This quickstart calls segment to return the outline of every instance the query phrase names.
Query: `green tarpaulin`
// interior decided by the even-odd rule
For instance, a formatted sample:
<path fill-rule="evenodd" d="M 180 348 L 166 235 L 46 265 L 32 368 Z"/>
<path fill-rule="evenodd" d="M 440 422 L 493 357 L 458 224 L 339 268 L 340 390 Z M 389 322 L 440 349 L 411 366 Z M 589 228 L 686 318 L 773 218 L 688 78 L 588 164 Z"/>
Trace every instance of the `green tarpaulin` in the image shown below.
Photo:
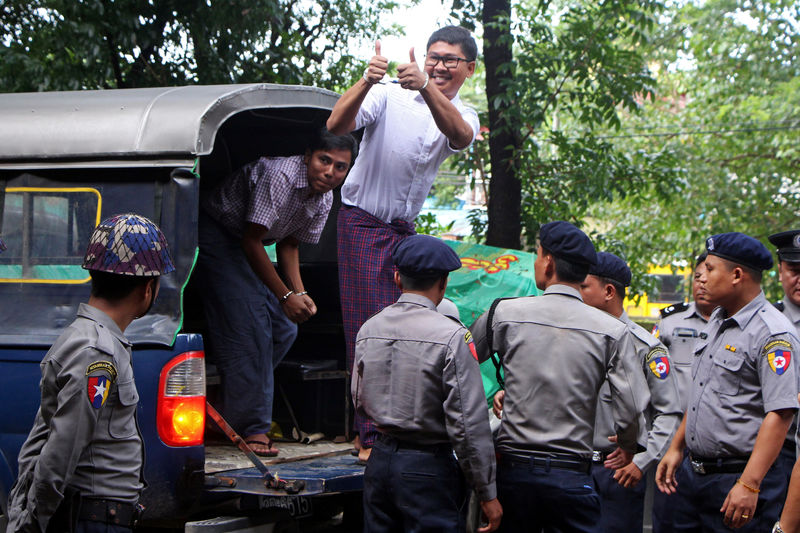
<path fill-rule="evenodd" d="M 497 298 L 536 295 L 542 294 L 535 286 L 533 266 L 535 254 L 521 251 L 453 241 L 446 241 L 458 254 L 462 262 L 462 268 L 450 274 L 446 293 L 446 297 L 453 301 L 458 308 L 461 320 L 468 326 L 483 313 L 488 310 L 491 304 Z M 487 401 L 491 406 L 491 399 L 500 388 L 497 382 L 495 366 L 490 359 L 481 364 L 481 369 Z"/>

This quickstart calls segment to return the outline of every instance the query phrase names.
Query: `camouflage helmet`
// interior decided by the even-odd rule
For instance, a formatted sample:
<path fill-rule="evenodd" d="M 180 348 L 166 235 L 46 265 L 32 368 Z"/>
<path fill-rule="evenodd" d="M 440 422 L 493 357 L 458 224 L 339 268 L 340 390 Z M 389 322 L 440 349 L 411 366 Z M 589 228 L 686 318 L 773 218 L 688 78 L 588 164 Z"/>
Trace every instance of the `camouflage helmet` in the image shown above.
<path fill-rule="evenodd" d="M 82 266 L 85 269 L 110 273 L 146 277 L 152 277 L 173 272 L 175 269 L 169 254 L 166 238 L 158 227 L 147 218 L 134 214 L 119 214 L 111 217 L 101 222 L 92 234 Z"/>

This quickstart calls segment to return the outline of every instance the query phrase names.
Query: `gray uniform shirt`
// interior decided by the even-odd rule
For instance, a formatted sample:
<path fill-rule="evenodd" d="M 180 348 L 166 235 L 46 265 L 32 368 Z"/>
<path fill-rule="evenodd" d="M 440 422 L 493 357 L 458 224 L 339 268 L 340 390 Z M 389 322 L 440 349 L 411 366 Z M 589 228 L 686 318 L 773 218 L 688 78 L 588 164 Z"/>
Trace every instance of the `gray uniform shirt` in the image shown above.
<path fill-rule="evenodd" d="M 506 391 L 502 422 L 497 439 L 497 451 L 524 454 L 535 452 L 557 452 L 578 454 L 587 458 L 591 458 L 597 401 L 600 387 L 606 379 L 610 385 L 614 433 L 620 437 L 620 446 L 631 451 L 638 449 L 639 416 L 649 402 L 649 393 L 627 327 L 620 321 L 608 314 L 583 303 L 579 291 L 566 285 L 551 285 L 541 296 L 519 298 L 502 301 L 496 307 L 492 322 L 492 346 L 487 343 L 487 312 L 471 326 L 480 361 L 486 360 L 494 351 L 500 354 L 505 374 Z"/>
<path fill-rule="evenodd" d="M 468 481 L 474 488 L 483 502 L 496 498 L 496 469 L 494 451 L 480 372 L 469 332 L 459 321 L 439 313 L 431 300 L 419 295 L 404 293 L 395 304 L 388 306 L 365 322 L 356 337 L 354 374 L 351 385 L 355 408 L 373 420 L 380 431 L 396 438 L 421 444 L 451 443 Z"/>
<path fill-rule="evenodd" d="M 782 302 L 783 306 L 782 313 L 792 322 L 799 337 L 800 337 L 800 307 L 791 302 L 788 297 Z M 788 445 L 792 443 L 800 443 L 800 439 L 798 439 L 796 434 L 798 429 L 797 421 L 797 417 L 796 415 L 788 432 L 786 440 Z M 800 372 L 797 372 L 798 378 L 800 381 Z M 796 456 L 800 456 L 800 453 L 796 450 Z M 798 388 L 800 391 L 800 384 Z"/>
<path fill-rule="evenodd" d="M 707 327 L 707 322 L 697 310 L 694 302 L 690 302 L 686 310 L 670 314 L 660 321 L 654 334 L 664 345 L 668 349 L 673 367 L 679 393 L 682 411 L 686 411 L 691 385 L 691 368 L 694 357 L 694 347 L 701 333 Z"/>
<path fill-rule="evenodd" d="M 668 447 L 681 421 L 682 414 L 673 366 L 666 348 L 656 338 L 630 319 L 626 312 L 619 319 L 628 326 L 638 358 L 650 392 L 650 403 L 645 411 L 646 449 L 634 456 L 633 462 L 644 473 L 659 461 Z M 607 452 L 613 451 L 617 446 L 607 440 L 614 432 L 610 388 L 608 384 L 604 382 L 600 394 L 594 440 L 595 449 Z"/>
<path fill-rule="evenodd" d="M 771 411 L 798 408 L 795 352 L 799 343 L 794 326 L 760 294 L 730 318 L 726 317 L 724 309 L 718 307 L 710 318 L 706 338 L 701 338 L 696 345 L 692 370 L 692 385 L 686 427 L 686 444 L 689 451 L 698 456 L 712 458 L 746 456 L 752 452 L 758 432 L 766 414 Z"/>
<path fill-rule="evenodd" d="M 101 311 L 86 304 L 80 304 L 76 319 L 55 342 L 41 363 L 41 405 L 36 415 L 33 427 L 20 452 L 18 479 L 11 492 L 9 502 L 9 531 L 24 530 L 45 530 L 50 519 L 62 500 L 67 486 L 75 487 L 84 496 L 137 502 L 142 486 L 140 474 L 143 463 L 142 440 L 134 418 L 138 399 L 131 364 L 131 346 L 113 320 Z"/>

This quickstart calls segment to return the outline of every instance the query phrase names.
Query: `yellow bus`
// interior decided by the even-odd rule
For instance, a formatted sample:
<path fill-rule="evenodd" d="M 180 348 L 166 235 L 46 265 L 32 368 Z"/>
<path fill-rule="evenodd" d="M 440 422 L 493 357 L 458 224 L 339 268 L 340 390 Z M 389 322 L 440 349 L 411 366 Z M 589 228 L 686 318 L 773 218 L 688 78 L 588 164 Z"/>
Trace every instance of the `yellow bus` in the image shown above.
<path fill-rule="evenodd" d="M 624 302 L 624 309 L 633 320 L 657 321 L 660 316 L 660 310 L 668 305 L 688 301 L 691 296 L 691 283 L 692 269 L 687 267 L 653 266 L 648 271 L 647 276 L 655 279 L 655 289 L 639 297 L 637 305 L 636 297 L 627 297 Z"/>

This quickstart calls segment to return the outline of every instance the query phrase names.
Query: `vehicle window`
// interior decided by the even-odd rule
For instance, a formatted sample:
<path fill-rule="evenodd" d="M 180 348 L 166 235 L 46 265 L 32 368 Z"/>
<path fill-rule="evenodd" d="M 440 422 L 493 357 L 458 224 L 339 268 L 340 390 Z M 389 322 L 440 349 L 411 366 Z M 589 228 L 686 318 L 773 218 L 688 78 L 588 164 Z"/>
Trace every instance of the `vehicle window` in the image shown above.
<path fill-rule="evenodd" d="M 89 236 L 100 220 L 101 197 L 99 191 L 93 188 L 58 188 L 10 187 L 5 189 L 0 220 L 0 235 L 8 248 L 0 256 L 0 283 L 83 283 L 89 280 L 88 274 L 81 266 Z"/>
<path fill-rule="evenodd" d="M 654 292 L 648 293 L 648 297 L 651 302 L 677 302 L 685 300 L 685 281 L 684 277 L 680 275 L 658 274 L 651 274 L 650 276 L 654 277 L 656 281 L 656 288 Z"/>

